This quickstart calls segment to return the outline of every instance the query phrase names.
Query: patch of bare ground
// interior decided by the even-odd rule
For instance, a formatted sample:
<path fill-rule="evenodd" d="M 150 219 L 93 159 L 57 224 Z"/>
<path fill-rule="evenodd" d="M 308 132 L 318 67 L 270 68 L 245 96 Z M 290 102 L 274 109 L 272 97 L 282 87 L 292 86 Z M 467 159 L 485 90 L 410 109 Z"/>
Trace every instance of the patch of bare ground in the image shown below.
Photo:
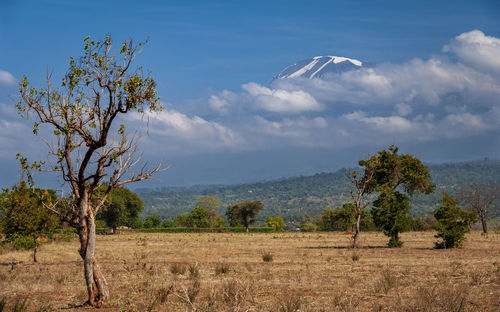
<path fill-rule="evenodd" d="M 404 247 L 397 249 L 384 248 L 388 239 L 381 233 L 361 233 L 361 249 L 349 249 L 350 237 L 341 233 L 323 233 L 235 234 L 229 233 L 179 234 L 124 234 L 98 237 L 97 258 L 104 272 L 110 287 L 111 299 L 102 306 L 101 311 L 500 311 L 500 234 L 491 233 L 487 237 L 475 232 L 468 235 L 463 249 L 447 250 L 433 250 L 435 232 L 403 233 Z M 32 264 L 30 252 L 11 251 L 0 254 L 0 301 L 4 297 L 5 311 L 11 311 L 15 304 L 20 305 L 25 299 L 27 311 L 85 311 L 89 308 L 78 307 L 86 298 L 81 261 L 77 253 L 78 246 L 76 242 L 58 242 L 42 246 L 39 253 L 39 264 Z M 272 254 L 272 261 L 264 261 L 264 254 Z"/>

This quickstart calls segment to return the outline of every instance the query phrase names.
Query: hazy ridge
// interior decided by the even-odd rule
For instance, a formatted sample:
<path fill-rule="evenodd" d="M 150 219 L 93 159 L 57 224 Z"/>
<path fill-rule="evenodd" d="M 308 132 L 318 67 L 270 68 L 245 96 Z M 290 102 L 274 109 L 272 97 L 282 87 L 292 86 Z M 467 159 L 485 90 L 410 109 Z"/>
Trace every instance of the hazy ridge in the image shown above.
<path fill-rule="evenodd" d="M 151 189 L 141 189 L 135 190 L 145 203 L 144 215 L 159 215 L 165 218 L 173 218 L 180 213 L 189 212 L 201 197 L 207 195 L 213 195 L 218 197 L 222 203 L 223 207 L 220 212 L 223 216 L 226 206 L 244 199 L 257 200 L 262 200 L 264 208 L 259 217 L 261 221 L 270 216 L 283 216 L 287 222 L 292 221 L 298 223 L 304 215 L 314 216 L 320 213 L 323 209 L 336 207 L 350 200 L 349 190 L 351 186 L 346 176 L 347 169 L 342 169 L 332 173 L 320 173 L 310 176 L 304 176 L 250 184 L 222 185 L 206 185 L 183 188 L 170 187 Z M 432 181 L 437 185 L 435 194 L 427 196 L 420 196 L 412 201 L 412 214 L 416 216 L 422 216 L 428 213 L 432 213 L 435 208 L 443 190 L 453 194 L 460 188 L 475 183 L 500 183 L 500 160 L 482 160 L 476 161 L 455 163 L 433 164 L 428 165 L 431 171 Z M 492 217 L 500 217 L 500 207 L 496 207 Z"/>

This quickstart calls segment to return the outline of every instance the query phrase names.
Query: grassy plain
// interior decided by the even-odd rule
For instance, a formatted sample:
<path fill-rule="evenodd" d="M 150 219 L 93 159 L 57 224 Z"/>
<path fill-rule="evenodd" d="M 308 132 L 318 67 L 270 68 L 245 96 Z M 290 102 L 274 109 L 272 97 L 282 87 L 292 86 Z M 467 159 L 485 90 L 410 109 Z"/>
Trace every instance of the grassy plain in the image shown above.
<path fill-rule="evenodd" d="M 260 233 L 124 234 L 98 237 L 97 258 L 105 274 L 112 298 L 99 310 L 106 311 L 357 311 L 500 311 L 500 233 L 483 236 L 476 232 L 467 235 L 467 241 L 461 250 L 433 250 L 434 237 L 432 232 L 409 233 L 402 234 L 404 246 L 398 249 L 385 248 L 388 239 L 381 233 L 362 233 L 362 248 L 355 250 L 348 248 L 351 236 L 340 233 Z M 56 242 L 42 246 L 39 251 L 39 264 L 33 264 L 27 251 L 11 251 L 0 254 L 0 299 L 5 298 L 7 303 L 4 311 L 10 311 L 15 304 L 21 305 L 26 300 L 27 311 L 90 310 L 76 306 L 86 300 L 81 260 L 77 254 L 78 242 Z"/>

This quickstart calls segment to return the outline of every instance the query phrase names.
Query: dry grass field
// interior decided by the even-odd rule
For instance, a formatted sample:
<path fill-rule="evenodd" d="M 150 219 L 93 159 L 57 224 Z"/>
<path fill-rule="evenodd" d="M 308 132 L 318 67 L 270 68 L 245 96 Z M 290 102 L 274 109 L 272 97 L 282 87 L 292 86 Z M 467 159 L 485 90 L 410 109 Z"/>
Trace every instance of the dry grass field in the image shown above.
<path fill-rule="evenodd" d="M 126 234 L 98 237 L 97 258 L 106 276 L 112 298 L 102 307 L 102 311 L 435 311 L 500 311 L 500 234 L 481 235 L 477 233 L 468 234 L 464 248 L 453 250 L 433 250 L 434 233 L 420 233 L 403 233 L 402 238 L 406 245 L 399 249 L 384 248 L 388 239 L 381 233 L 362 233 L 362 248 L 355 250 L 347 248 L 351 236 L 337 233 L 218 234 Z M 11 251 L 0 254 L 0 299 L 5 298 L 7 303 L 4 311 L 11 311 L 17 302 L 18 307 L 26 300 L 27 311 L 90 310 L 76 307 L 86 299 L 81 260 L 77 254 L 78 242 L 56 242 L 42 246 L 39 253 L 39 264 L 32 264 L 29 252 Z"/>

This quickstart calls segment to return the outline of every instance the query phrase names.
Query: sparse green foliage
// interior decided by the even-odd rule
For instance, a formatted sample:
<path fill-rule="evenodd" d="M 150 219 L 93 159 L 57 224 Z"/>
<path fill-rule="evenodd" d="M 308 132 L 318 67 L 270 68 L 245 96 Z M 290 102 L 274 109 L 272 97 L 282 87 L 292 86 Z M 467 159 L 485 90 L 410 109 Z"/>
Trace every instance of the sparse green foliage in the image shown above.
<path fill-rule="evenodd" d="M 445 192 L 442 192 L 442 198 L 440 201 L 440 206 L 436 211 L 434 215 L 437 221 L 436 229 L 438 233 L 435 238 L 441 238 L 442 241 L 436 243 L 436 248 L 452 248 L 461 247 L 465 238 L 465 234 L 470 232 L 469 225 L 477 221 L 477 217 L 476 213 L 473 209 L 469 209 L 469 211 L 465 211 L 459 207 L 459 200 L 454 199 Z"/>
<path fill-rule="evenodd" d="M 495 183 L 491 184 L 473 184 L 468 187 L 460 189 L 458 193 L 460 199 L 467 203 L 468 207 L 476 211 L 482 226 L 483 232 L 485 234 L 487 234 L 488 228 L 488 220 L 492 212 L 492 208 L 497 200 L 500 199 L 500 185 Z"/>
<path fill-rule="evenodd" d="M 154 79 L 140 69 L 131 67 L 133 62 L 142 49 L 143 43 L 135 44 L 131 41 L 124 43 L 118 51 L 113 51 L 111 36 L 109 35 L 103 40 L 95 41 L 85 37 L 82 57 L 69 59 L 69 67 L 61 83 L 56 85 L 48 75 L 46 88 L 36 88 L 31 86 L 27 77 L 23 77 L 19 87 L 20 100 L 17 104 L 18 112 L 24 117 L 33 118 L 33 131 L 36 136 L 43 127 L 48 127 L 54 138 L 44 140 L 49 144 L 51 165 L 37 163 L 34 169 L 21 154 L 20 160 L 24 170 L 41 169 L 59 171 L 63 180 L 68 183 L 72 196 L 70 215 L 60 215 L 69 224 L 78 230 L 80 241 L 79 254 L 83 258 L 88 297 L 87 305 L 100 307 L 109 295 L 107 286 L 94 255 L 96 235 L 95 218 L 112 190 L 126 183 L 144 180 L 162 169 L 161 164 L 151 170 L 145 167 L 134 173 L 132 167 L 139 161 L 134 156 L 137 146 L 137 137 L 128 137 L 125 123 L 115 128 L 114 123 L 120 115 L 135 111 L 140 113 L 161 111 L 162 107 L 158 97 Z M 103 184 L 107 185 L 105 191 L 100 193 L 99 188 Z M 108 139 L 114 132 L 116 139 Z"/>

